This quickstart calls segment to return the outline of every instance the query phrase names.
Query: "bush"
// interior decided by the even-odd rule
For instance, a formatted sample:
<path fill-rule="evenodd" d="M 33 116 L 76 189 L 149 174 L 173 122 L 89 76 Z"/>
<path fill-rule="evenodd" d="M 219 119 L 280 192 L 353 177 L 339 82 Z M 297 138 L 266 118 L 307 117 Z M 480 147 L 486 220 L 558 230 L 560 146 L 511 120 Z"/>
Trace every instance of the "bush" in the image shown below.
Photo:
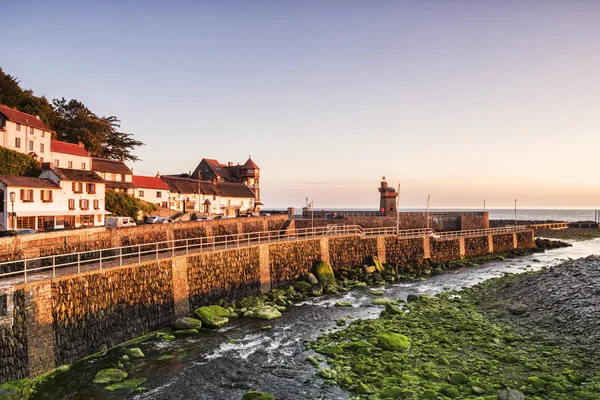
<path fill-rule="evenodd" d="M 38 162 L 28 155 L 4 148 L 0 148 L 0 175 L 25 176 L 34 177 L 38 177 L 40 173 L 40 166 Z"/>
<path fill-rule="evenodd" d="M 145 214 L 154 212 L 157 208 L 154 204 L 146 202 L 123 193 L 117 193 L 111 190 L 106 190 L 105 199 L 105 209 L 116 216 L 128 216 L 136 220 L 140 211 Z"/>

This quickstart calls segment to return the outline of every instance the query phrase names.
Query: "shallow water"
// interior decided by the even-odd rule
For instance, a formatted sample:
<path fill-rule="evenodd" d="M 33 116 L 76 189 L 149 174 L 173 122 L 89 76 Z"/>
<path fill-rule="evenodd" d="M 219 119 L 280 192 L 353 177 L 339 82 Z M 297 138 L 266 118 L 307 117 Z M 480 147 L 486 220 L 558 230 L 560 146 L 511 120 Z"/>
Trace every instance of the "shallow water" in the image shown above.
<path fill-rule="evenodd" d="M 151 389 L 141 394 L 128 394 L 121 392 L 106 392 L 102 386 L 91 383 L 98 369 L 115 366 L 116 355 L 110 353 L 105 356 L 75 364 L 71 371 L 62 374 L 50 382 L 33 398 L 46 399 L 118 399 L 122 398 L 149 399 L 240 399 L 247 390 L 271 391 L 277 399 L 347 399 L 350 395 L 342 389 L 325 384 L 323 380 L 315 375 L 316 370 L 305 358 L 316 353 L 305 350 L 305 342 L 314 339 L 324 332 L 337 329 L 334 321 L 342 316 L 349 321 L 358 318 L 376 318 L 384 307 L 371 305 L 373 296 L 368 295 L 370 289 L 383 290 L 386 297 L 405 299 L 409 293 L 434 294 L 448 288 L 455 289 L 476 284 L 484 280 L 510 272 L 518 273 L 555 265 L 563 261 L 600 253 L 600 238 L 586 242 L 575 242 L 573 247 L 558 249 L 523 257 L 491 262 L 479 267 L 459 268 L 420 280 L 408 281 L 366 289 L 358 289 L 338 295 L 319 297 L 290 306 L 280 319 L 265 321 L 252 318 L 232 319 L 230 324 L 217 332 L 203 332 L 192 337 L 178 339 L 171 342 L 151 341 L 138 345 L 146 355 L 146 359 L 134 361 L 130 377 L 144 377 L 148 379 L 142 386 Z M 353 308 L 333 307 L 336 301 L 350 301 Z M 158 361 L 157 357 L 174 354 L 174 359 Z M 264 332 L 261 328 L 270 324 L 272 329 Z"/>

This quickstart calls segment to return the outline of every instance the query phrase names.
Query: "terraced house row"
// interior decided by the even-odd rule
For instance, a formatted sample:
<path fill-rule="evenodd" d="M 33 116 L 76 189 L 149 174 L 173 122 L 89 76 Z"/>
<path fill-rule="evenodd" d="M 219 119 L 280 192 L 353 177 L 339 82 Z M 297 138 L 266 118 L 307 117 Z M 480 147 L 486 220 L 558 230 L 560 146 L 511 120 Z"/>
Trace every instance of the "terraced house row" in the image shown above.
<path fill-rule="evenodd" d="M 26 154 L 40 162 L 42 171 L 38 178 L 32 177 L 0 175 L 0 230 L 21 229 L 48 230 L 84 227 L 104 226 L 106 215 L 110 214 L 105 208 L 105 191 L 110 190 L 127 194 L 161 207 L 184 213 L 192 212 L 209 215 L 238 216 L 242 214 L 260 212 L 259 167 L 250 159 L 243 165 L 223 164 L 211 159 L 203 159 L 192 174 L 136 176 L 124 161 L 92 157 L 82 145 L 52 140 L 55 133 L 37 117 L 0 105 L 0 146 Z"/>

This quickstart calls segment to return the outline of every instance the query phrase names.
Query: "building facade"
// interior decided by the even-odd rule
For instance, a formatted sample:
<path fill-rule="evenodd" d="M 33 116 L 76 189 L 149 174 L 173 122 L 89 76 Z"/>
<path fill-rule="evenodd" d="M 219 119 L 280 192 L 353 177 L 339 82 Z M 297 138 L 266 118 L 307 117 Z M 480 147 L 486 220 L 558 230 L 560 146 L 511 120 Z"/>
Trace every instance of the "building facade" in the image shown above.
<path fill-rule="evenodd" d="M 52 130 L 43 122 L 38 117 L 18 111 L 9 107 L 0 105 L 0 146 L 4 147 L 17 152 L 29 155 L 40 162 L 51 161 L 51 142 Z"/>
<path fill-rule="evenodd" d="M 134 196 L 135 185 L 133 183 L 133 173 L 124 162 L 124 160 L 116 160 L 92 157 L 92 171 L 96 173 L 101 178 L 106 182 L 106 188 L 120 193 L 125 193 L 129 195 Z"/>
<path fill-rule="evenodd" d="M 169 198 L 170 192 L 168 184 L 159 177 L 143 176 L 133 175 L 132 182 L 135 186 L 134 193 L 134 197 L 144 201 L 149 202 L 161 207 L 168 208 L 169 206 Z"/>
<path fill-rule="evenodd" d="M 53 140 L 52 139 L 50 145 L 52 156 L 48 161 L 53 163 L 53 167 L 69 169 L 91 170 L 92 166 L 91 156 L 89 154 L 85 149 L 82 144 L 75 144 Z"/>

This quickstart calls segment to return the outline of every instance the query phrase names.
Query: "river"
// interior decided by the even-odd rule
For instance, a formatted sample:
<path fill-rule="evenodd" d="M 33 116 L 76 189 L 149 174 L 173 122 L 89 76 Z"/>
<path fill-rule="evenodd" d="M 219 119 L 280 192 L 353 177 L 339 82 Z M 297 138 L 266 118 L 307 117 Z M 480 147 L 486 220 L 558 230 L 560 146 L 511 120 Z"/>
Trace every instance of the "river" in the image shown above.
<path fill-rule="evenodd" d="M 491 262 L 479 267 L 459 268 L 426 278 L 403 282 L 316 298 L 290 306 L 280 319 L 265 321 L 252 318 L 232 319 L 229 325 L 217 332 L 202 332 L 198 335 L 167 342 L 151 340 L 138 345 L 146 355 L 145 359 L 133 361 L 128 371 L 133 378 L 143 377 L 148 379 L 141 385 L 150 389 L 140 394 L 128 394 L 121 392 L 107 392 L 102 386 L 91 383 L 95 374 L 100 369 L 116 366 L 117 355 L 109 353 L 105 356 L 76 363 L 70 371 L 59 375 L 40 388 L 34 399 L 212 399 L 240 399 L 247 390 L 257 390 L 273 393 L 276 399 L 346 399 L 351 396 L 342 389 L 325 384 L 323 380 L 315 375 L 316 370 L 305 358 L 316 353 L 305 350 L 305 343 L 330 330 L 339 329 L 335 322 L 340 316 L 350 320 L 358 318 L 376 318 L 383 307 L 370 305 L 373 297 L 367 294 L 370 289 L 384 290 L 386 297 L 404 299 L 409 293 L 434 294 L 448 288 L 455 289 L 476 284 L 484 280 L 509 272 L 518 273 L 555 265 L 569 258 L 577 258 L 600 253 L 600 238 L 586 242 L 575 242 L 572 247 L 557 249 L 518 258 Z M 336 301 L 350 301 L 353 308 L 333 307 Z M 176 356 L 169 360 L 156 360 L 165 355 Z M 271 330 L 260 330 L 267 325 L 273 326 Z"/>

